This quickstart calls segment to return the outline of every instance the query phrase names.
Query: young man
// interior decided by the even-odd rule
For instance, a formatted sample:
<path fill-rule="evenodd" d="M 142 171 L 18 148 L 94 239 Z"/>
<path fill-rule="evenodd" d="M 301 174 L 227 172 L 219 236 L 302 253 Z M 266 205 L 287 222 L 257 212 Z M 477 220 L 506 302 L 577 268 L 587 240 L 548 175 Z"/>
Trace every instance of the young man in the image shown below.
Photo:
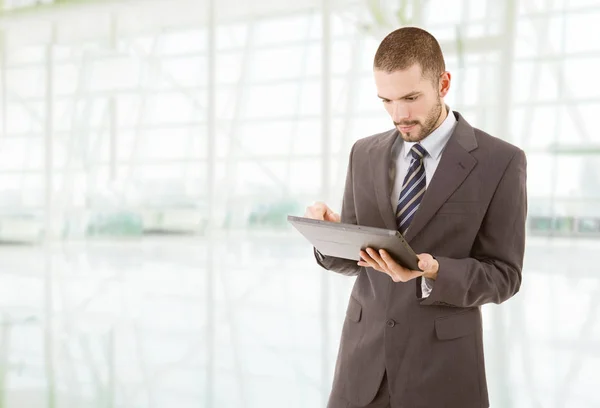
<path fill-rule="evenodd" d="M 487 303 L 500 303 L 512 297 L 520 289 L 525 240 L 526 196 L 526 159 L 522 150 L 473 127 L 457 112 L 450 111 L 443 101 L 452 84 L 438 42 L 430 33 L 408 26 L 392 32 L 380 44 L 374 59 L 374 75 L 378 94 L 395 125 L 394 129 L 359 140 L 352 146 L 340 217 L 321 201 L 307 208 L 305 217 L 399 230 L 418 254 L 420 271 L 406 270 L 387 253 L 370 248 L 361 252 L 361 262 L 325 256 L 315 250 L 316 261 L 326 269 L 357 277 L 347 309 L 329 404 L 330 408 L 378 407 L 409 408 L 480 408 L 489 406 L 484 364 L 481 313 L 479 307 Z"/>

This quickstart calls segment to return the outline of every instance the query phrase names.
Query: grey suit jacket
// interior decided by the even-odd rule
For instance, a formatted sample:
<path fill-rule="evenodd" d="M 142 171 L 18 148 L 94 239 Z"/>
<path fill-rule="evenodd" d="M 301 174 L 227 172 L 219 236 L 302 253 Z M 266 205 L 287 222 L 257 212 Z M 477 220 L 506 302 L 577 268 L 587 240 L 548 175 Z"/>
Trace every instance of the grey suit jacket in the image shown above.
<path fill-rule="evenodd" d="M 357 277 L 348 305 L 334 377 L 332 394 L 358 406 L 367 405 L 374 397 L 386 370 L 394 406 L 413 408 L 480 408 L 489 406 L 484 364 L 480 306 L 489 303 L 502 303 L 520 289 L 525 240 L 526 202 L 526 158 L 522 150 L 469 125 L 461 115 L 455 112 L 458 122 L 406 236 L 409 243 L 417 253 L 431 253 L 441 265 L 431 295 L 425 299 L 418 298 L 420 279 L 395 284 L 387 275 L 370 268 L 359 267 L 356 262 L 317 254 L 317 262 L 326 269 Z M 397 229 L 393 210 L 390 203 L 391 185 L 388 173 L 391 147 L 398 134 L 396 129 L 356 141 L 351 151 L 341 213 L 341 222 L 392 229 Z"/>

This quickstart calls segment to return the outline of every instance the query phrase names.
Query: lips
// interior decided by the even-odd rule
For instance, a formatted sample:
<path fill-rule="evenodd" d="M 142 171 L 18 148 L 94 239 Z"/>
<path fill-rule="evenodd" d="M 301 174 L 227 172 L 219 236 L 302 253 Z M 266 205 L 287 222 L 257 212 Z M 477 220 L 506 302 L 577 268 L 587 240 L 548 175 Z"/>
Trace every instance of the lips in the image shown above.
<path fill-rule="evenodd" d="M 407 132 L 415 128 L 416 125 L 412 125 L 410 126 L 400 126 L 400 130 L 403 132 Z"/>

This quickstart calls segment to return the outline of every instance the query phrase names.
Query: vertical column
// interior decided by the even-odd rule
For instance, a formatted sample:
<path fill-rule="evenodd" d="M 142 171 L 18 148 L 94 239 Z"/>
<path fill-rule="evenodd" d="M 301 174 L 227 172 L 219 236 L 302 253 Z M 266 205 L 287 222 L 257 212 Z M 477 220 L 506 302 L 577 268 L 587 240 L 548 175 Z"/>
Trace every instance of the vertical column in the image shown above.
<path fill-rule="evenodd" d="M 501 52 L 501 64 L 500 77 L 498 83 L 500 87 L 499 92 L 499 107 L 496 122 L 496 133 L 501 139 L 509 136 L 511 127 L 510 122 L 511 113 L 512 85 L 514 58 L 515 30 L 517 5 L 515 0 L 508 0 L 504 3 L 503 30 L 502 36 L 503 40 Z M 496 375 L 497 381 L 495 385 L 496 393 L 493 399 L 498 401 L 498 406 L 512 406 L 510 385 L 509 381 L 510 371 L 508 355 L 511 338 L 506 333 L 505 314 L 509 312 L 507 308 L 491 308 L 490 315 L 495 335 L 493 339 L 495 354 L 491 356 L 497 370 Z M 488 7 L 492 7 L 492 3 L 488 3 Z"/>
<path fill-rule="evenodd" d="M 111 95 L 108 102 L 109 106 L 109 138 L 109 181 L 112 186 L 115 183 L 117 178 L 117 120 L 116 97 L 113 95 Z"/>
<path fill-rule="evenodd" d="M 108 371 L 107 398 L 107 408 L 115 408 L 117 405 L 117 387 L 118 381 L 116 348 L 117 350 L 117 328 L 120 327 L 121 318 L 119 318 L 108 331 L 107 358 Z M 114 186 L 117 180 L 117 130 L 118 126 L 117 107 L 117 99 L 115 95 L 111 94 L 108 101 L 109 119 L 109 185 Z M 109 47 L 112 52 L 116 53 L 118 48 L 118 18 L 116 13 L 111 13 L 109 17 Z"/>
<path fill-rule="evenodd" d="M 512 99 L 512 82 L 514 59 L 514 49 L 516 38 L 516 33 L 515 29 L 517 14 L 517 6 L 515 0 L 507 0 L 504 4 L 504 11 L 503 32 L 502 37 L 503 41 L 501 53 L 501 65 L 499 87 L 499 103 L 497 133 L 500 138 L 507 138 L 510 132 L 511 101 Z M 487 7 L 493 7 L 489 2 Z"/>
<path fill-rule="evenodd" d="M 0 408 L 8 408 L 6 402 L 8 393 L 7 380 L 9 369 L 9 361 L 10 339 L 11 323 L 7 313 L 3 313 L 0 317 L 0 390 Z"/>
<path fill-rule="evenodd" d="M 109 172 L 109 180 L 111 185 L 115 184 L 117 177 L 117 119 L 118 121 L 117 112 L 117 103 L 115 95 L 110 94 L 108 103 L 109 105 L 109 159 L 110 163 Z M 117 48 L 118 22 L 117 18 L 115 14 L 111 14 L 110 19 L 110 47 L 113 52 L 116 52 Z"/>
<path fill-rule="evenodd" d="M 117 399 L 116 392 L 117 379 L 116 364 L 116 324 L 109 329 L 107 336 L 107 360 L 108 370 L 107 393 L 107 408 L 116 408 L 116 403 Z"/>
<path fill-rule="evenodd" d="M 216 142 L 216 61 L 216 0 L 208 0 L 207 43 L 207 147 L 207 200 L 208 206 L 206 236 L 206 249 L 207 253 L 206 272 L 207 281 L 206 288 L 206 311 L 207 315 L 206 336 L 206 396 L 205 407 L 214 408 L 215 352 L 215 344 L 216 330 L 214 317 L 215 313 L 215 303 L 214 288 L 215 284 L 214 273 L 216 257 L 214 251 L 219 248 L 215 245 L 216 234 L 214 233 L 215 225 L 215 193 Z"/>
<path fill-rule="evenodd" d="M 2 111 L 0 116 L 2 117 L 2 123 L 0 131 L 0 136 L 6 136 L 8 127 L 7 106 L 7 91 L 6 68 L 6 39 L 4 31 L 0 30 L 0 108 Z M 2 1 L 0 0 L 0 6 Z"/>
<path fill-rule="evenodd" d="M 45 100 L 44 107 L 45 111 L 44 116 L 44 142 L 43 146 L 44 156 L 44 170 L 45 210 L 44 227 L 46 242 L 53 238 L 53 228 L 52 224 L 54 207 L 53 202 L 54 181 L 53 174 L 53 116 L 54 112 L 53 89 L 53 75 L 54 71 L 53 48 L 56 37 L 56 26 L 52 24 L 50 36 L 45 48 Z"/>
<path fill-rule="evenodd" d="M 47 408 L 56 408 L 56 385 L 55 376 L 53 308 L 53 295 L 52 290 L 53 284 L 51 243 L 54 239 L 53 216 L 54 211 L 53 194 L 54 189 L 53 180 L 53 116 L 54 112 L 53 95 L 53 72 L 54 66 L 53 51 L 57 30 L 56 25 L 53 23 L 50 29 L 51 31 L 45 52 L 45 117 L 44 140 L 44 184 L 45 188 L 44 257 L 45 274 L 44 297 L 44 339 L 45 369 L 47 389 Z"/>
<path fill-rule="evenodd" d="M 559 161 L 560 153 L 559 144 L 561 137 L 561 130 L 564 114 L 563 107 L 569 109 L 569 102 L 563 102 L 569 98 L 567 85 L 565 78 L 566 42 L 567 18 L 564 4 L 562 8 L 561 25 L 561 40 L 557 52 L 561 57 L 556 63 L 557 97 L 561 103 L 557 104 L 556 111 L 556 125 L 554 128 L 552 144 L 555 148 L 550 151 L 552 162 L 550 176 L 552 180 L 557 180 L 559 171 Z M 557 211 L 557 200 L 561 200 L 558 194 L 558 183 L 552 183 L 552 189 L 550 193 L 550 213 L 553 219 L 558 216 Z M 550 233 L 553 235 L 558 231 L 554 230 Z M 580 121 L 572 120 L 576 125 Z M 540 55 L 544 52 L 540 50 Z M 586 134 L 583 130 L 582 134 Z M 551 22 L 548 22 L 549 27 Z"/>
<path fill-rule="evenodd" d="M 322 171 L 321 178 L 321 188 L 320 195 L 325 202 L 330 202 L 331 180 L 331 91 L 332 87 L 331 80 L 331 57 L 332 53 L 331 16 L 331 0 L 322 0 L 322 40 L 321 93 L 322 97 L 321 110 L 321 130 L 322 144 L 321 167 Z M 330 338 L 329 333 L 330 327 L 329 323 L 330 315 L 329 311 L 330 291 L 330 275 L 324 272 L 321 276 L 321 382 L 323 393 L 323 405 L 325 405 L 328 397 L 328 387 L 324 386 L 329 383 L 328 379 L 331 374 L 329 360 Z"/>

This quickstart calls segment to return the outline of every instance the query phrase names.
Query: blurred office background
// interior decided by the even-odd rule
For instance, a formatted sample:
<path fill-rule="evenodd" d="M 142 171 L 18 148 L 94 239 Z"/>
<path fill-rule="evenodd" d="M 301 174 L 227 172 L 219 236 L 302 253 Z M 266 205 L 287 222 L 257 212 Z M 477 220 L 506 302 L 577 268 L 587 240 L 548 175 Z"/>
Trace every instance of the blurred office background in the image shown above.
<path fill-rule="evenodd" d="M 307 242 L 286 224 L 286 214 L 302 214 L 306 205 L 320 199 L 339 209 L 349 150 L 355 140 L 392 127 L 373 86 L 371 64 L 376 47 L 387 33 L 403 25 L 420 25 L 439 38 L 453 81 L 447 103 L 474 124 L 525 149 L 529 163 L 528 241 L 522 292 L 505 304 L 483 307 L 487 368 L 492 408 L 600 407 L 600 270 L 596 260 L 600 245 L 600 88 L 596 74 L 600 71 L 600 1 L 584 0 L 251 0 L 53 0 L 0 0 L 0 407 L 13 408 L 280 408 L 324 407 L 330 387 L 340 331 L 353 280 L 317 268 Z"/>

